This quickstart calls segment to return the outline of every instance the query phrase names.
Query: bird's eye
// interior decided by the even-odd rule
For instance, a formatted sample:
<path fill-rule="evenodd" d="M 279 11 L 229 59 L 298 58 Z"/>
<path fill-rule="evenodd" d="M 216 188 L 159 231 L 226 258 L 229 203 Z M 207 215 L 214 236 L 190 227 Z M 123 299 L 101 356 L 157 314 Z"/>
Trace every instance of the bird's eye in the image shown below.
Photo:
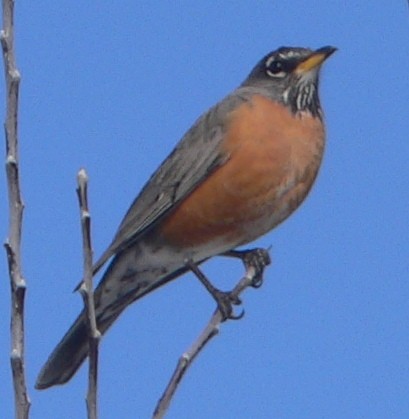
<path fill-rule="evenodd" d="M 284 67 L 282 62 L 278 60 L 272 60 L 271 62 L 267 62 L 266 65 L 266 72 L 269 76 L 274 77 L 284 77 L 286 74 Z"/>

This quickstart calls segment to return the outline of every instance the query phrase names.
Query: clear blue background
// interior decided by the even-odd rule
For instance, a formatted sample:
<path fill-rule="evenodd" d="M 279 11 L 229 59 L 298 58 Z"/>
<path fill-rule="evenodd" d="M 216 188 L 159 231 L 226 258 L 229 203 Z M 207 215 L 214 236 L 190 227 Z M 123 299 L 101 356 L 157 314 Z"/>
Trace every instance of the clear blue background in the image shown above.
<path fill-rule="evenodd" d="M 82 307 L 81 296 L 71 293 L 82 273 L 81 235 L 75 190 L 77 169 L 84 166 L 90 175 L 90 198 L 95 256 L 99 256 L 111 240 L 126 209 L 155 168 L 163 160 L 190 125 L 205 110 L 237 86 L 264 54 L 282 45 L 319 47 L 332 44 L 340 49 L 326 64 L 322 75 L 321 92 L 328 130 L 328 146 L 319 179 L 305 204 L 289 221 L 255 243 L 259 246 L 272 246 L 273 265 L 266 271 L 264 287 L 244 293 L 246 315 L 242 321 L 224 324 L 220 334 L 203 352 L 188 373 L 171 406 L 168 418 L 409 418 L 409 254 L 408 195 L 409 115 L 409 13 L 406 1 L 203 1 L 91 1 L 16 1 L 16 36 L 18 65 L 22 73 L 20 119 L 21 181 L 26 208 L 24 216 L 23 267 L 28 286 L 26 312 L 26 363 L 30 397 L 32 401 L 31 418 L 85 418 L 86 367 L 67 385 L 40 393 L 32 388 L 42 363 Z M 180 354 L 191 344 L 214 310 L 214 302 L 189 274 L 129 308 L 102 342 L 100 372 L 100 418 L 149 418 Z M 0 417 L 14 417 L 9 362 L 9 288 L 5 255 L 0 260 L 0 377 Z M 239 262 L 217 258 L 207 265 L 206 272 L 221 288 L 230 289 L 243 272 Z M 0 185 L 0 237 L 7 237 L 7 209 L 4 175 Z M 0 93 L 4 102 L 4 82 Z"/>

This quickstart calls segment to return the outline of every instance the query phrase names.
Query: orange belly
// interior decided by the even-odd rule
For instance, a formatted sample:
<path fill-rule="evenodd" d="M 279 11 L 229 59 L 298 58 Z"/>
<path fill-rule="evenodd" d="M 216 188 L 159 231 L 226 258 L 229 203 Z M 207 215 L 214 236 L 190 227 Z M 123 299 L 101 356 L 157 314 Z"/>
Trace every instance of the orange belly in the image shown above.
<path fill-rule="evenodd" d="M 220 152 L 229 156 L 228 160 L 192 192 L 160 225 L 160 235 L 167 242 L 174 246 L 182 248 L 199 246 L 225 242 L 232 248 L 251 241 L 270 230 L 293 212 L 306 196 L 315 178 L 321 161 L 324 145 L 324 132 L 319 120 L 308 115 L 294 115 L 289 111 L 268 99 L 261 96 L 254 96 L 252 102 L 244 105 L 232 112 Z"/>

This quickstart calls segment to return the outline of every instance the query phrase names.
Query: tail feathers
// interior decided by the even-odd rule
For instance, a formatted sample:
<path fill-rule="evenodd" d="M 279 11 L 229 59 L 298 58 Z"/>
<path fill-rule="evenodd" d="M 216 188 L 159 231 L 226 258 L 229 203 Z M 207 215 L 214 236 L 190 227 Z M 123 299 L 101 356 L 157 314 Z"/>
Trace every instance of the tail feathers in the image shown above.
<path fill-rule="evenodd" d="M 75 373 L 88 355 L 88 331 L 85 316 L 82 312 L 51 354 L 40 372 L 35 385 L 36 389 L 45 389 L 54 385 L 66 383 Z"/>
<path fill-rule="evenodd" d="M 38 389 L 45 389 L 55 385 L 60 385 L 66 383 L 76 372 L 80 367 L 88 355 L 88 331 L 87 320 L 84 311 L 83 311 L 53 351 L 40 372 L 35 387 Z M 187 267 L 183 267 L 156 281 L 140 280 L 141 281 L 134 280 L 129 290 L 125 290 L 121 293 L 116 292 L 115 288 L 111 285 L 111 294 L 105 293 L 105 300 L 102 298 L 103 288 L 109 281 L 104 279 L 96 289 L 94 294 L 96 306 L 97 324 L 99 332 L 103 335 L 120 315 L 126 307 L 136 300 L 147 294 L 187 271 Z M 109 269 L 105 275 L 109 279 L 110 271 Z"/>
<path fill-rule="evenodd" d="M 51 354 L 40 372 L 35 387 L 37 389 L 45 389 L 55 385 L 60 385 L 65 383 L 71 379 L 71 378 L 81 366 L 88 355 L 89 347 L 88 339 L 89 339 L 87 320 L 83 311 L 75 321 Z M 98 330 L 103 336 L 122 312 L 126 306 L 113 311 L 105 313 L 105 318 L 97 318 L 97 324 Z"/>

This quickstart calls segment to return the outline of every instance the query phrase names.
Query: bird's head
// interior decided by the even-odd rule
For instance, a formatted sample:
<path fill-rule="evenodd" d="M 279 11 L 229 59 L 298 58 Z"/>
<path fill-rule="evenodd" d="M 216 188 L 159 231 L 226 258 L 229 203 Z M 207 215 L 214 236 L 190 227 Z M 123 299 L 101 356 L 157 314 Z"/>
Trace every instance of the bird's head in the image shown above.
<path fill-rule="evenodd" d="M 327 46 L 314 51 L 306 48 L 290 47 L 282 47 L 266 55 L 254 68 L 246 80 L 244 81 L 243 86 L 248 86 L 261 87 L 267 89 L 272 98 L 281 102 L 290 108 L 293 113 L 297 113 L 301 111 L 305 111 L 309 112 L 315 116 L 321 116 L 320 104 L 319 100 L 318 91 L 319 71 L 324 61 L 332 54 L 336 51 L 335 47 Z"/>

